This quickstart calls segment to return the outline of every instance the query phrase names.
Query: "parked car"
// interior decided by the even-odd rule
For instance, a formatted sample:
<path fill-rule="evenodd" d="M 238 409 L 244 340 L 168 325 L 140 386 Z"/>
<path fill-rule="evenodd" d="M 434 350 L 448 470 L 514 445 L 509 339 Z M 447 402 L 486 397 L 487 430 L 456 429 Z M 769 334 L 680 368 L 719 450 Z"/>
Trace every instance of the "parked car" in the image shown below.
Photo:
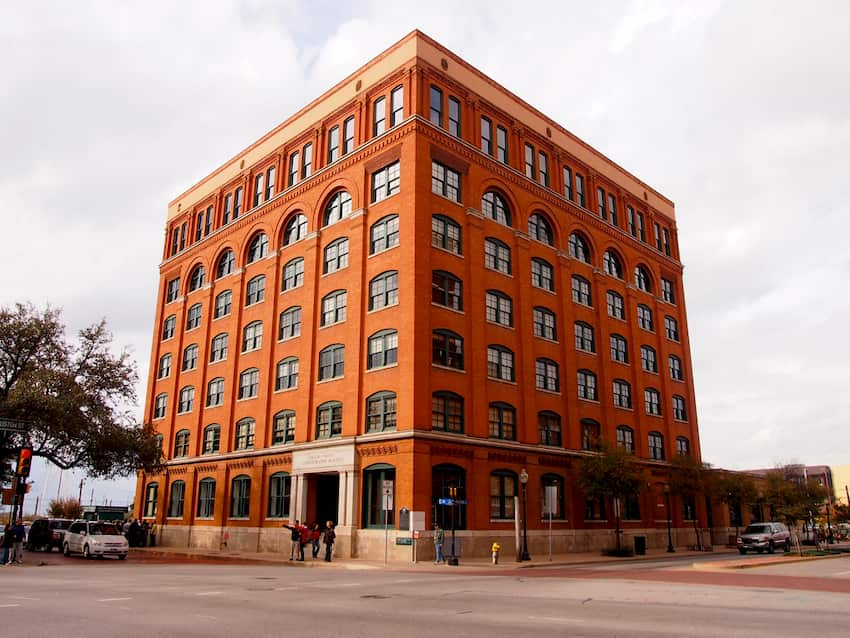
<path fill-rule="evenodd" d="M 63 552 L 65 556 L 69 556 L 73 553 L 82 553 L 85 558 L 116 556 L 121 560 L 126 559 L 129 548 L 127 540 L 115 523 L 102 521 L 94 521 L 78 520 L 73 522 L 66 532 L 63 542 Z"/>
<path fill-rule="evenodd" d="M 69 519 L 51 518 L 41 518 L 32 522 L 27 538 L 25 548 L 29 551 L 43 550 L 47 552 L 51 552 L 53 548 L 61 550 L 65 533 L 73 521 Z"/>
<path fill-rule="evenodd" d="M 737 540 L 738 549 L 741 554 L 745 554 L 750 551 L 774 553 L 778 548 L 788 553 L 791 549 L 790 532 L 784 524 L 779 522 L 766 522 L 749 525 Z"/>

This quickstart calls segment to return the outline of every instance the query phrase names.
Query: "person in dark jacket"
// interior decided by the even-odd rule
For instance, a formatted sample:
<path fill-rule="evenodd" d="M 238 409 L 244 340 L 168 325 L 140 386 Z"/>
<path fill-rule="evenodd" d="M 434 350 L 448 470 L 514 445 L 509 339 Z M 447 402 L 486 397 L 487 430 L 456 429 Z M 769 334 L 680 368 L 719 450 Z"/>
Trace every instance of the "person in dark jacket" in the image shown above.
<path fill-rule="evenodd" d="M 325 562 L 331 562 L 332 559 L 333 547 L 335 540 L 335 534 L 333 522 L 329 520 L 326 523 L 326 528 L 323 534 L 323 541 L 325 545 Z"/>
<path fill-rule="evenodd" d="M 25 528 L 21 519 L 18 519 L 12 529 L 12 553 L 9 559 L 9 563 L 14 563 L 23 564 L 23 543 L 26 532 Z"/>
<path fill-rule="evenodd" d="M 290 560 L 296 560 L 296 555 L 298 555 L 297 560 L 302 561 L 304 560 L 304 556 L 303 545 L 301 541 L 302 537 L 302 527 L 299 520 L 296 519 L 294 526 L 283 524 L 283 526 L 291 531 L 291 551 Z"/>
<path fill-rule="evenodd" d="M 3 536 L 2 543 L 3 550 L 2 557 L 2 562 L 0 565 L 4 566 L 8 564 L 11 551 L 12 550 L 14 533 L 11 524 L 5 528 L 5 532 Z"/>

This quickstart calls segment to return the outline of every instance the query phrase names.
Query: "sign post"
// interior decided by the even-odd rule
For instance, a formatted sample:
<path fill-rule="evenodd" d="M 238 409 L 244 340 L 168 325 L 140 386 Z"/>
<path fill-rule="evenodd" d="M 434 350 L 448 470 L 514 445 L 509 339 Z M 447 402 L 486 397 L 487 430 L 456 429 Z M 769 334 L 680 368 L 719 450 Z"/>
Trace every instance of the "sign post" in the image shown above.
<path fill-rule="evenodd" d="M 556 483 L 552 485 L 546 486 L 545 490 L 546 500 L 546 510 L 548 514 L 549 522 L 549 537 L 548 541 L 549 557 L 549 561 L 552 561 L 552 518 L 557 505 L 557 492 L 558 488 Z"/>
<path fill-rule="evenodd" d="M 382 488 L 382 506 L 384 515 L 385 537 L 385 565 L 388 561 L 388 512 L 393 509 L 393 480 L 384 480 Z"/>

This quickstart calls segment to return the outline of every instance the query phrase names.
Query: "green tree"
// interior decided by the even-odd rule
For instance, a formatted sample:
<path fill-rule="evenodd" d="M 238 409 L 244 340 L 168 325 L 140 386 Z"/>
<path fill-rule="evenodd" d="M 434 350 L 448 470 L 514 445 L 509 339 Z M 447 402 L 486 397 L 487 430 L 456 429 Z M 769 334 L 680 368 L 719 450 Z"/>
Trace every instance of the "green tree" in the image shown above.
<path fill-rule="evenodd" d="M 151 472 L 160 467 L 161 456 L 152 426 L 135 424 L 129 410 L 136 400 L 135 385 L 138 378 L 134 362 L 127 351 L 112 353 L 112 337 L 104 320 L 80 331 L 74 343 L 66 339 L 60 310 L 51 308 L 39 310 L 28 304 L 18 304 L 12 308 L 0 308 L 0 416 L 25 420 L 31 423 L 27 438 L 35 456 L 43 457 L 63 469 L 80 468 L 96 478 L 128 475 L 140 468 Z M 21 434 L 4 437 L 0 445 L 0 458 L 9 459 L 24 442 Z"/>
<path fill-rule="evenodd" d="M 790 527 L 796 526 L 799 522 L 808 520 L 818 514 L 827 497 L 827 490 L 814 479 L 806 479 L 800 470 L 799 466 L 785 465 L 768 472 L 765 478 L 764 501 L 769 507 L 773 517 L 783 521 Z"/>
<path fill-rule="evenodd" d="M 697 549 L 702 549 L 702 544 L 698 526 L 696 510 L 696 503 L 698 496 L 708 493 L 711 486 L 708 471 L 709 467 L 689 455 L 677 455 L 670 461 L 670 493 L 681 498 L 683 505 L 686 501 L 693 509 L 692 517 Z"/>
<path fill-rule="evenodd" d="M 50 501 L 48 507 L 48 516 L 58 518 L 77 519 L 82 517 L 83 509 L 79 501 L 71 497 L 66 498 L 61 498 Z"/>
<path fill-rule="evenodd" d="M 723 471 L 714 474 L 712 492 L 722 502 L 730 508 L 740 512 L 744 506 L 754 503 L 759 499 L 759 493 L 755 482 L 750 475 L 740 472 L 733 472 Z M 739 522 L 736 518 L 736 538 L 739 534 Z"/>
<path fill-rule="evenodd" d="M 635 495 L 645 483 L 644 472 L 634 455 L 620 448 L 602 444 L 595 453 L 582 457 L 579 463 L 579 472 L 578 485 L 588 498 L 604 501 L 609 498 L 615 499 L 616 545 L 617 553 L 621 552 L 620 505 L 627 496 Z"/>

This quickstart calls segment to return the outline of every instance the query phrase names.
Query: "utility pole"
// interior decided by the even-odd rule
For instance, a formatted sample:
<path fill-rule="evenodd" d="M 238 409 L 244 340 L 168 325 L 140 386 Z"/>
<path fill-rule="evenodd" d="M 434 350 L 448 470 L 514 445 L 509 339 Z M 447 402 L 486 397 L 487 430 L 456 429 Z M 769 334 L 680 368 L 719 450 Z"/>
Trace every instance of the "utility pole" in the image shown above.
<path fill-rule="evenodd" d="M 82 495 L 84 483 L 84 479 L 80 480 L 79 490 L 79 494 L 78 501 L 81 506 L 82 504 Z"/>

